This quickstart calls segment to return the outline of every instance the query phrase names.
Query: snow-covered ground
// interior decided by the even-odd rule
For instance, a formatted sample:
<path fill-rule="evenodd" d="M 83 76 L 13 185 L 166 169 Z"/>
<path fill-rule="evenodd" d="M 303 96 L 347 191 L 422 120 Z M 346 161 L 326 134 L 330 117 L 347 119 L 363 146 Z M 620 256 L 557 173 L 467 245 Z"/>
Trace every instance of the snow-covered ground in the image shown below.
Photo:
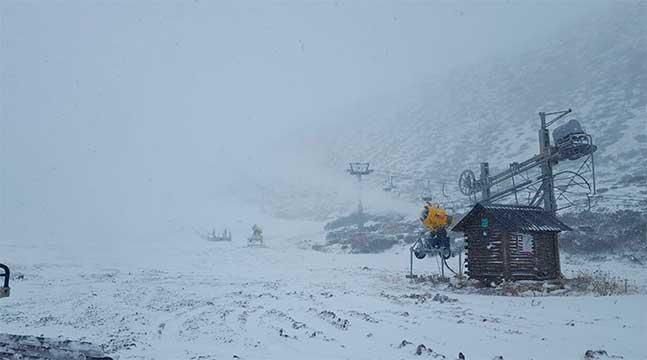
<path fill-rule="evenodd" d="M 280 221 L 266 218 L 264 224 L 267 248 L 249 248 L 245 247 L 246 225 L 234 230 L 234 242 L 214 243 L 186 234 L 176 238 L 135 242 L 47 244 L 10 241 L 3 245 L 2 260 L 11 266 L 14 273 L 12 296 L 0 301 L 0 332 L 84 339 L 102 345 L 112 355 L 124 359 L 398 359 L 417 358 L 416 349 L 419 344 L 426 345 L 421 357 L 455 359 L 460 351 L 469 359 L 489 359 L 501 355 L 506 359 L 581 359 L 587 349 L 602 349 L 626 359 L 647 359 L 646 268 L 626 262 L 592 263 L 568 255 L 563 258 L 564 273 L 603 268 L 629 280 L 640 289 L 639 294 L 606 297 L 584 296 L 504 297 L 450 292 L 426 283 L 414 283 L 405 277 L 408 270 L 408 253 L 404 247 L 376 255 L 355 255 L 323 253 L 305 249 L 304 241 L 319 241 L 323 236 L 321 223 Z M 415 272 L 437 273 L 436 261 L 426 259 L 415 263 Z M 436 293 L 449 296 L 449 302 L 431 300 Z"/>

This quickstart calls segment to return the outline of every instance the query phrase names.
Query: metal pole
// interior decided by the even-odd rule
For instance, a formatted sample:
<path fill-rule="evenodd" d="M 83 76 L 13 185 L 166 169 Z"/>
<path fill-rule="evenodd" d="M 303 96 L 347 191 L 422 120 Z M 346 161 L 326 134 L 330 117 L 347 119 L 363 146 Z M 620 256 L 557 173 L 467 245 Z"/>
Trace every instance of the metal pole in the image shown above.
<path fill-rule="evenodd" d="M 592 171 L 593 189 L 593 195 L 596 195 L 597 193 L 596 183 L 595 164 L 594 159 L 594 155 L 595 154 L 591 153 L 591 165 Z M 592 139 L 591 142 L 592 144 Z"/>
<path fill-rule="evenodd" d="M 349 167 L 350 167 L 347 171 L 352 175 L 357 176 L 358 180 L 358 185 L 359 189 L 358 194 L 358 213 L 361 221 L 363 211 L 362 194 L 362 175 L 367 175 L 373 172 L 373 170 L 369 168 L 371 163 L 349 163 Z M 363 227 L 363 224 L 360 220 L 359 227 Z"/>
<path fill-rule="evenodd" d="M 539 114 L 541 122 L 541 126 L 539 131 L 540 153 L 543 162 L 541 167 L 542 173 L 542 182 L 544 206 L 544 210 L 555 213 L 557 208 L 554 191 L 554 185 L 551 158 L 551 151 L 549 133 L 546 123 L 546 113 L 540 112 Z"/>
<path fill-rule="evenodd" d="M 491 191 L 490 187 L 489 170 L 489 164 L 486 162 L 482 162 L 481 165 L 480 181 L 482 188 L 482 200 L 484 203 L 488 203 L 490 199 Z"/>
<path fill-rule="evenodd" d="M 458 265 L 459 271 L 459 277 L 462 278 L 462 249 L 458 254 L 458 258 L 459 266 Z"/>
<path fill-rule="evenodd" d="M 410 277 L 413 278 L 413 250 L 414 249 L 410 248 Z"/>
<path fill-rule="evenodd" d="M 445 279 L 444 270 L 445 266 L 445 262 L 441 255 L 439 254 L 440 259 L 441 257 L 441 278 Z"/>
<path fill-rule="evenodd" d="M 519 203 L 517 193 L 515 181 L 514 176 L 514 171 L 511 177 L 512 183 L 512 185 L 515 190 L 514 189 L 515 202 L 517 206 Z"/>
<path fill-rule="evenodd" d="M 362 175 L 360 174 L 358 174 L 358 185 L 359 189 L 358 194 L 358 213 L 361 214 L 363 213 L 362 194 L 363 187 L 362 186 Z"/>

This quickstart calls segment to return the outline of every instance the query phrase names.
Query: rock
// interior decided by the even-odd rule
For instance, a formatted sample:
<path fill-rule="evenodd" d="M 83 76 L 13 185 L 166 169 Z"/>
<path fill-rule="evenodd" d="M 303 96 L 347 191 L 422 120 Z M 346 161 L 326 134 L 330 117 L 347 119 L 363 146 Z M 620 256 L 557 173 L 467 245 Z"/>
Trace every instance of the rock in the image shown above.
<path fill-rule="evenodd" d="M 593 360 L 614 359 L 624 359 L 624 357 L 623 356 L 615 355 L 610 355 L 604 350 L 587 350 L 584 355 L 584 359 L 589 360 Z"/>
<path fill-rule="evenodd" d="M 440 302 L 441 304 L 447 302 L 457 302 L 458 300 L 454 298 L 450 298 L 449 296 L 436 293 L 434 297 L 433 296 L 432 301 Z"/>
<path fill-rule="evenodd" d="M 602 356 L 607 357 L 608 355 L 606 351 L 602 350 L 597 350 L 595 351 L 591 350 L 587 350 L 584 355 L 585 359 L 597 359 L 601 357 Z"/>
<path fill-rule="evenodd" d="M 410 342 L 405 339 L 406 340 L 401 340 L 403 341 L 399 344 L 398 348 L 401 348 L 406 346 L 413 343 L 411 342 Z"/>
<path fill-rule="evenodd" d="M 105 355 L 101 349 L 97 346 L 88 342 L 80 341 L 64 340 L 41 337 L 6 334 L 0 334 L 0 357 L 12 359 L 40 359 L 57 360 L 76 359 L 99 360 L 112 360 L 112 358 Z"/>

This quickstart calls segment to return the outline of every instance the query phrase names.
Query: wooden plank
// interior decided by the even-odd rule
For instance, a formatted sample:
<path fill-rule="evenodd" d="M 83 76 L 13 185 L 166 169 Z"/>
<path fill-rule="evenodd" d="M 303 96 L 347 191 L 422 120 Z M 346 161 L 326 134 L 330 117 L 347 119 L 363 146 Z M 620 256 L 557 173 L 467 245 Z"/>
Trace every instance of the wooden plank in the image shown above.
<path fill-rule="evenodd" d="M 504 270 L 504 277 L 507 279 L 511 279 L 510 258 L 510 235 L 508 234 L 504 234 L 502 235 L 503 243 L 503 248 Z"/>

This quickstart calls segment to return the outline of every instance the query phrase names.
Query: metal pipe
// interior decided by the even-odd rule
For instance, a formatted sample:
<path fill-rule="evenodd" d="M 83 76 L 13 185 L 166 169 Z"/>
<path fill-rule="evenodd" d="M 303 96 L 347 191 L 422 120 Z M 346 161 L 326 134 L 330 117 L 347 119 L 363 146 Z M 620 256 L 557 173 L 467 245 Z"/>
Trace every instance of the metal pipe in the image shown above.
<path fill-rule="evenodd" d="M 516 205 L 520 204 L 519 203 L 516 188 L 515 180 L 514 175 L 514 171 L 511 177 L 513 188 L 515 188 L 514 192 L 515 200 Z"/>
<path fill-rule="evenodd" d="M 445 260 L 439 253 L 439 257 L 441 258 L 441 278 L 445 278 L 444 272 L 445 264 L 446 266 Z"/>
<path fill-rule="evenodd" d="M 482 162 L 480 168 L 479 185 L 480 185 L 482 196 L 482 201 L 486 203 L 490 201 L 491 196 L 491 187 L 489 171 L 489 164 L 486 162 Z"/>
<path fill-rule="evenodd" d="M 594 154 L 592 151 L 590 155 L 591 157 L 592 176 L 593 184 L 593 195 L 596 195 L 596 176 L 595 171 Z M 592 136 L 590 135 L 588 135 L 588 136 L 590 140 L 590 144 L 593 146 Z"/>
<path fill-rule="evenodd" d="M 516 164 L 514 169 L 511 168 L 495 175 L 490 177 L 490 185 L 495 185 L 501 182 L 506 180 L 510 177 L 517 173 L 525 172 L 533 168 L 541 165 L 544 160 L 545 162 L 544 156 L 540 155 L 536 155 L 531 158 L 521 163 Z M 551 155 L 549 160 L 552 160 L 553 155 Z"/>
<path fill-rule="evenodd" d="M 458 254 L 459 270 L 459 277 L 462 278 L 462 251 L 463 253 L 462 249 Z"/>
<path fill-rule="evenodd" d="M 410 247 L 410 276 L 412 279 L 413 275 L 413 247 Z"/>
<path fill-rule="evenodd" d="M 543 183 L 536 192 L 532 199 L 529 203 L 529 205 L 534 206 L 536 206 L 538 203 L 543 197 Z M 541 193 L 541 198 L 540 196 Z"/>
<path fill-rule="evenodd" d="M 572 109 L 568 108 L 570 109 L 563 111 L 558 111 L 550 113 L 544 113 L 545 116 L 552 115 L 560 114 L 559 116 L 547 123 L 546 122 L 546 127 L 547 127 L 553 124 L 571 112 L 572 112 Z"/>
<path fill-rule="evenodd" d="M 516 192 L 516 190 L 523 188 L 531 184 L 533 182 L 529 180 L 527 180 L 517 185 L 490 196 L 490 201 L 494 201 L 513 192 Z"/>

